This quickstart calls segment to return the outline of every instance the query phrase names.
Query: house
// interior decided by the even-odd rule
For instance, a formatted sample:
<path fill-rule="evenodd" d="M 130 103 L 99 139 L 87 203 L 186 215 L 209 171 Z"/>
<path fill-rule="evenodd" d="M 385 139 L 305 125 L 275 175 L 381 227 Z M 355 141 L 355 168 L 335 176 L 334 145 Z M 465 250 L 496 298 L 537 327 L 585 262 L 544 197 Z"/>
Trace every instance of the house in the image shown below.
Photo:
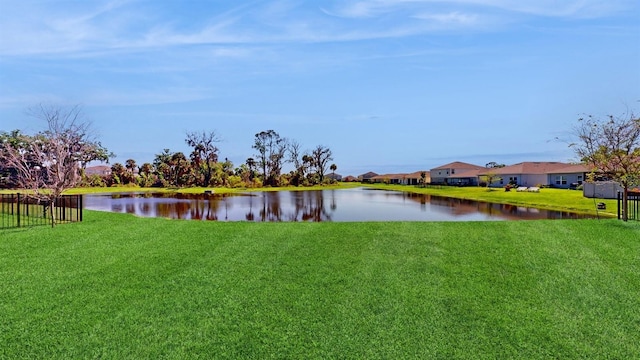
<path fill-rule="evenodd" d="M 335 173 L 331 172 L 333 173 L 325 174 L 324 177 L 326 178 L 337 181 L 342 181 L 342 175 Z"/>
<path fill-rule="evenodd" d="M 421 183 L 422 179 L 422 174 L 426 175 L 424 179 L 425 183 L 429 183 L 430 179 L 428 171 L 419 171 L 411 173 L 385 174 L 375 176 L 371 178 L 371 182 L 376 183 L 396 184 L 405 185 L 417 185 Z"/>
<path fill-rule="evenodd" d="M 355 182 L 359 180 L 354 176 L 350 175 L 349 175 L 345 177 L 341 180 L 344 182 Z"/>
<path fill-rule="evenodd" d="M 480 181 L 479 174 L 481 172 L 485 169 L 477 169 L 460 172 L 450 176 L 448 180 L 448 185 L 465 186 L 478 186 Z"/>
<path fill-rule="evenodd" d="M 112 171 L 110 166 L 104 165 L 97 165 L 99 166 L 94 166 L 88 167 L 85 169 L 85 173 L 87 176 L 94 175 L 107 176 L 111 175 Z"/>
<path fill-rule="evenodd" d="M 458 180 L 463 179 L 456 176 L 462 174 L 469 171 L 476 170 L 482 170 L 486 167 L 462 162 L 452 162 L 435 168 L 430 169 L 430 183 L 435 184 L 458 185 L 463 184 Z M 476 182 L 477 185 L 477 179 Z"/>
<path fill-rule="evenodd" d="M 359 175 L 358 178 L 359 181 L 365 183 L 370 183 L 372 178 L 376 176 L 378 176 L 378 174 L 374 172 L 367 172 L 367 173 Z"/>
<path fill-rule="evenodd" d="M 424 173 L 424 183 L 427 184 L 431 182 L 430 176 L 430 172 L 425 170 L 420 170 L 422 171 L 417 171 L 412 173 L 406 174 L 405 175 L 403 180 L 403 184 L 408 185 L 418 185 L 422 183 L 422 176 Z"/>
<path fill-rule="evenodd" d="M 574 164 L 559 169 L 553 170 L 548 173 L 548 177 L 547 184 L 557 188 L 569 188 L 572 184 L 576 184 L 581 185 L 586 179 L 586 175 L 591 171 L 588 167 L 582 164 Z"/>
<path fill-rule="evenodd" d="M 403 179 L 406 174 L 383 174 L 381 175 L 377 175 L 371 178 L 369 182 L 375 183 L 396 184 L 402 184 Z"/>
<path fill-rule="evenodd" d="M 546 185 L 552 185 L 549 179 L 552 172 L 565 168 L 570 168 L 571 164 L 559 162 L 522 162 L 516 164 L 500 168 L 485 169 L 478 174 L 481 177 L 491 174 L 497 175 L 497 179 L 492 182 L 489 186 L 494 187 L 501 187 L 509 184 L 514 185 L 518 185 L 526 187 L 532 187 Z M 569 187 L 570 182 L 562 185 L 562 179 L 559 185 Z M 553 177 L 558 176 L 563 176 L 564 172 L 560 172 L 559 175 L 554 174 Z M 577 179 L 577 174 L 575 178 Z"/>

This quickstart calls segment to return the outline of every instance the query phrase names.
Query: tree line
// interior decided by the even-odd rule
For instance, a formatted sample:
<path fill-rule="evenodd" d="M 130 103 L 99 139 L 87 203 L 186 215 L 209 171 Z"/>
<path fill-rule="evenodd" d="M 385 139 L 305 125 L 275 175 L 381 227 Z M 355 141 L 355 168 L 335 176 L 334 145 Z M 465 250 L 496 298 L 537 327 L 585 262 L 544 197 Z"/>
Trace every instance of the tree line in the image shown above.
<path fill-rule="evenodd" d="M 65 108 L 41 105 L 33 109 L 32 115 L 47 122 L 49 129 L 34 135 L 27 135 L 18 130 L 0 133 L 0 187 L 29 189 L 56 188 L 56 193 L 60 193 L 66 189 L 77 186 L 109 187 L 115 186 L 166 187 L 222 187 L 309 186 L 333 182 L 332 177 L 326 177 L 329 170 L 335 172 L 337 166 L 331 162 L 333 158 L 331 148 L 319 144 L 311 150 L 303 151 L 300 143 L 282 136 L 274 130 L 266 130 L 255 134 L 252 149 L 256 152 L 242 164 L 234 165 L 229 159 L 220 160 L 219 137 L 215 131 L 195 131 L 186 133 L 185 142 L 191 150 L 188 154 L 165 149 L 156 155 L 151 163 L 138 164 L 135 159 L 129 159 L 122 163 L 111 164 L 110 174 L 86 174 L 87 163 L 98 161 L 107 162 L 115 155 L 91 136 L 89 122 L 83 121 L 80 107 Z M 286 172 L 282 171 L 286 164 L 292 164 L 293 170 Z M 60 168 L 63 163 L 67 168 Z"/>
<path fill-rule="evenodd" d="M 312 151 L 302 152 L 301 146 L 297 141 L 287 139 L 274 130 L 266 130 L 255 134 L 253 148 L 256 152 L 254 156 L 247 158 L 244 163 L 235 165 L 228 159 L 220 160 L 218 144 L 220 139 L 215 131 L 187 132 L 185 142 L 191 149 L 191 153 L 176 152 L 166 149 L 156 155 L 152 162 L 138 165 L 134 159 L 129 159 L 123 163 L 113 163 L 110 175 L 85 175 L 82 186 L 110 186 L 123 185 L 147 187 L 245 187 L 249 188 L 268 186 L 310 186 L 329 183 L 334 181 L 326 176 L 328 170 L 336 170 L 338 166 L 329 163 L 333 160 L 331 149 L 319 144 Z M 293 164 L 293 170 L 283 173 L 283 167 L 288 163 Z"/>

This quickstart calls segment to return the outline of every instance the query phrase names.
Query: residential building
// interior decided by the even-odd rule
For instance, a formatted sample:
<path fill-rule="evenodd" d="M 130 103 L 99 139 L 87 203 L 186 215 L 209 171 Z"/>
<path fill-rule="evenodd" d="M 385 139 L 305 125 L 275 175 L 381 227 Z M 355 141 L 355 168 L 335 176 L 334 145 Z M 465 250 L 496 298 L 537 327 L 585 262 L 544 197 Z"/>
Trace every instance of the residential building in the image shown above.
<path fill-rule="evenodd" d="M 559 169 L 553 170 L 548 173 L 548 177 L 547 184 L 554 187 L 561 188 L 569 188 L 573 184 L 581 185 L 586 179 L 587 173 L 591 172 L 588 167 L 582 164 L 574 164 Z"/>
<path fill-rule="evenodd" d="M 569 168 L 571 164 L 559 162 L 522 162 L 516 164 L 500 168 L 485 169 L 478 174 L 481 177 L 489 173 L 495 174 L 499 179 L 488 185 L 494 187 L 501 187 L 508 184 L 528 187 L 545 186 L 552 185 L 549 180 L 552 172 L 565 168 Z M 570 183 L 562 184 L 562 179 L 559 184 L 568 188 Z M 561 172 L 560 175 L 561 176 L 566 173 Z"/>
<path fill-rule="evenodd" d="M 485 167 L 477 165 L 461 162 L 453 162 L 448 164 L 447 164 L 434 168 L 430 170 L 430 183 L 435 184 L 458 185 L 463 185 L 458 175 L 467 172 L 474 170 L 480 170 L 485 169 Z M 476 180 L 475 179 L 477 185 L 477 178 Z"/>
<path fill-rule="evenodd" d="M 359 181 L 365 183 L 369 183 L 373 177 L 378 176 L 378 174 L 374 172 L 367 172 L 367 173 L 359 175 L 358 178 Z"/>

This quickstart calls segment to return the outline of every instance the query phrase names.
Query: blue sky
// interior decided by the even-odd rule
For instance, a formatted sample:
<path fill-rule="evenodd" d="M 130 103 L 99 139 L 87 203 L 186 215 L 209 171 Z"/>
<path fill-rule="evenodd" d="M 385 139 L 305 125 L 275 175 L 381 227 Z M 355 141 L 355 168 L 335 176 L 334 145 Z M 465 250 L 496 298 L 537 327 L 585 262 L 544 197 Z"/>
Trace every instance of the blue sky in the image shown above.
<path fill-rule="evenodd" d="M 21 129 L 27 133 L 42 129 L 43 123 L 24 115 L 27 107 L 40 103 L 65 105 L 80 104 L 103 144 L 118 156 L 110 162 L 149 162 L 165 148 L 190 153 L 184 141 L 187 131 L 216 131 L 222 140 L 219 154 L 238 165 L 256 153 L 251 147 L 256 133 L 270 128 L 310 149 L 320 144 L 330 147 L 340 174 L 407 172 L 428 169 L 455 160 L 483 165 L 491 161 L 510 164 L 522 161 L 570 161 L 574 156 L 566 144 L 553 139 L 565 137 L 582 114 L 601 116 L 640 110 L 640 2 L 633 0 L 517 0 L 229 1 L 60 1 L 0 0 L 0 130 Z"/>

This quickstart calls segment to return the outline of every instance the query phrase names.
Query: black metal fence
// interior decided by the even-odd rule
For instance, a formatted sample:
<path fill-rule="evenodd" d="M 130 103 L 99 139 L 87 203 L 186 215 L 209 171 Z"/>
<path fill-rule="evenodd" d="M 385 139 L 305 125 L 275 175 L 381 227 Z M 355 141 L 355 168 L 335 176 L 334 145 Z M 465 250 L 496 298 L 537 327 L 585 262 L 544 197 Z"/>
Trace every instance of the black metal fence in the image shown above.
<path fill-rule="evenodd" d="M 0 194 L 0 229 L 37 226 L 42 225 L 51 225 L 52 215 L 56 224 L 82 221 L 83 212 L 82 195 L 64 195 L 53 203 L 53 207 L 48 203 L 24 194 Z"/>
<path fill-rule="evenodd" d="M 630 192 L 627 197 L 628 201 L 628 213 L 627 220 L 633 220 L 640 221 L 640 193 L 634 192 L 632 193 Z M 618 192 L 617 197 L 617 204 L 618 212 L 617 210 L 618 219 L 623 219 L 623 208 L 622 204 L 623 194 L 622 192 Z"/>

